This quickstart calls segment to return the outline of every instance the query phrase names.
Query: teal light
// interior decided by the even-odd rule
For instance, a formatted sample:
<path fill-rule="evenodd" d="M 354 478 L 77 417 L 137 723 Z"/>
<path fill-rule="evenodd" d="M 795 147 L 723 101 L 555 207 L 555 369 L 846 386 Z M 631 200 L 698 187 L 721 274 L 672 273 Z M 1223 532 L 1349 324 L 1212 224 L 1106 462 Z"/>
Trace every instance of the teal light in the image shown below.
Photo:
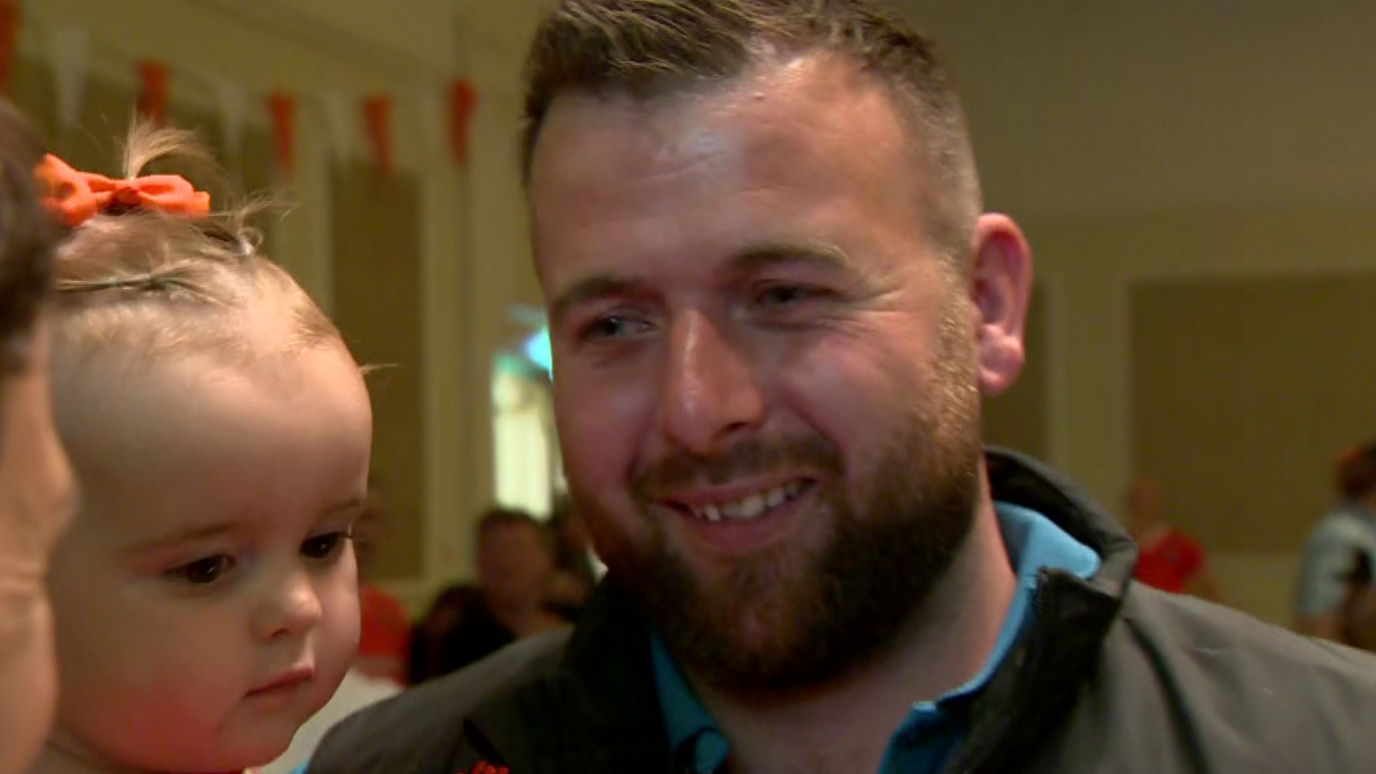
<path fill-rule="evenodd" d="M 548 327 L 541 327 L 538 332 L 526 340 L 522 347 L 523 352 L 529 361 L 548 374 L 552 374 L 552 356 L 549 332 Z"/>

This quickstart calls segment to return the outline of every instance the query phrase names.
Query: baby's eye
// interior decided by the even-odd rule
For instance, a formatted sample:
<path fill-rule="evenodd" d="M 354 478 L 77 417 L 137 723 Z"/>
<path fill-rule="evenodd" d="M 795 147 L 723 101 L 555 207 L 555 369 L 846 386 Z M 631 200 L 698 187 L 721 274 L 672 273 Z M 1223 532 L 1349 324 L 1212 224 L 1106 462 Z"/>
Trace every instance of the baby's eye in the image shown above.
<path fill-rule="evenodd" d="M 300 549 L 302 555 L 310 559 L 319 560 L 329 559 L 340 551 L 349 537 L 349 533 L 340 531 L 320 535 L 309 539 L 303 542 Z"/>
<path fill-rule="evenodd" d="M 235 564 L 234 558 L 225 554 L 218 554 L 190 562 L 168 570 L 163 574 L 170 579 L 193 585 L 201 586 L 213 584 L 234 568 Z"/>

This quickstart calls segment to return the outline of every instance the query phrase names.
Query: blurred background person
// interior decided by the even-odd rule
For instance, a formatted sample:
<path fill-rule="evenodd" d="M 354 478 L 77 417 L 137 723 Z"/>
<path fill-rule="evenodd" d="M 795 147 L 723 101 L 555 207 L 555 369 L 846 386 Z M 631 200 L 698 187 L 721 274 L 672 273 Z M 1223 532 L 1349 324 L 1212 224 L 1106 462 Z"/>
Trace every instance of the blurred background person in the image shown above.
<path fill-rule="evenodd" d="M 1134 575 L 1137 581 L 1168 592 L 1188 594 L 1216 602 L 1220 599 L 1218 584 L 1209 566 L 1205 550 L 1196 540 L 1170 524 L 1162 515 L 1162 497 L 1159 486 L 1155 482 L 1139 477 L 1129 488 L 1126 499 L 1129 531 L 1139 548 L 1139 561 Z"/>
<path fill-rule="evenodd" d="M 407 675 L 407 684 L 414 686 L 456 670 L 446 649 L 449 639 L 448 635 L 458 626 L 466 606 L 482 604 L 480 590 L 476 584 L 462 582 L 443 589 L 434 599 L 425 613 L 415 625 L 411 633 Z"/>
<path fill-rule="evenodd" d="M 1376 583 L 1373 579 L 1373 561 L 1366 552 L 1359 550 L 1352 555 L 1352 568 L 1346 577 L 1347 587 L 1341 609 L 1340 642 L 1359 649 L 1376 652 Z"/>
<path fill-rule="evenodd" d="M 377 551 L 386 534 L 387 524 L 384 492 L 376 482 L 372 480 L 368 497 L 354 530 L 355 552 L 359 566 L 360 635 L 357 670 L 371 677 L 389 680 L 399 686 L 406 686 L 411 621 L 404 605 L 394 596 L 373 583 Z"/>
<path fill-rule="evenodd" d="M 477 587 L 455 586 L 442 593 L 415 631 L 416 643 L 411 652 L 425 663 L 413 664 L 411 674 L 417 683 L 463 668 L 515 641 L 572 622 L 550 605 L 550 591 L 555 571 L 555 552 L 548 529 L 528 513 L 517 509 L 492 508 L 483 515 L 477 528 L 478 578 Z"/>
<path fill-rule="evenodd" d="M 549 523 L 555 542 L 555 567 L 547 598 L 547 608 L 571 620 L 576 619 L 606 568 L 594 551 L 585 523 L 567 496 L 561 496 L 556 500 Z"/>
<path fill-rule="evenodd" d="M 1336 461 L 1335 474 L 1338 501 L 1313 529 L 1304 546 L 1295 597 L 1295 628 L 1304 633 L 1332 640 L 1342 639 L 1344 604 L 1349 595 L 1355 555 L 1365 556 L 1369 563 L 1376 564 L 1376 441 L 1343 452 Z"/>

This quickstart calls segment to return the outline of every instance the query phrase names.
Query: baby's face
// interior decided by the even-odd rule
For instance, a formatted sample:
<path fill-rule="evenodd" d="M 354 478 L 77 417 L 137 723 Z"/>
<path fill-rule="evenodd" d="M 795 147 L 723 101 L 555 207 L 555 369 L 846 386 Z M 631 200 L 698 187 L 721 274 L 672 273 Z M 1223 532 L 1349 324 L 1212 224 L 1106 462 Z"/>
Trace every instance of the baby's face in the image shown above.
<path fill-rule="evenodd" d="M 56 745 L 76 754 L 144 770 L 177 771 L 235 770 L 269 761 L 285 750 L 298 726 L 328 701 L 357 650 L 358 620 L 355 561 L 348 535 L 366 493 L 372 420 L 366 391 L 354 360 L 338 344 L 234 368 L 204 360 L 150 366 L 133 378 L 111 379 L 95 365 L 58 368 L 58 422 L 83 485 L 83 509 L 55 555 L 50 583 L 55 615 L 61 684 Z"/>

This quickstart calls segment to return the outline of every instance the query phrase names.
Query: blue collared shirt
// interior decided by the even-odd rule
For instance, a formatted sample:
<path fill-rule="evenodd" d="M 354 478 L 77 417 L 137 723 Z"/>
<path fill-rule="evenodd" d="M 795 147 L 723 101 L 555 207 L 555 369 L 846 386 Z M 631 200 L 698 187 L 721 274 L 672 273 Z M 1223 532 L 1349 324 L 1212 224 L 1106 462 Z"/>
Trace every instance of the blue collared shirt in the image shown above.
<path fill-rule="evenodd" d="M 981 670 L 970 681 L 932 701 L 918 701 L 891 737 L 880 767 L 880 774 L 924 774 L 938 770 L 966 733 L 961 713 L 951 712 L 953 706 L 981 690 L 1010 650 L 1019 632 L 1029 622 L 1040 568 L 1062 569 L 1084 579 L 1092 576 L 1100 567 L 1100 557 L 1039 513 L 1013 504 L 996 503 L 996 512 L 1009 559 L 1017 575 L 1017 587 L 994 646 Z M 657 634 L 651 644 L 654 671 L 669 744 L 675 760 L 686 763 L 688 771 L 709 774 L 720 769 L 727 756 L 730 744 L 696 697 Z"/>

